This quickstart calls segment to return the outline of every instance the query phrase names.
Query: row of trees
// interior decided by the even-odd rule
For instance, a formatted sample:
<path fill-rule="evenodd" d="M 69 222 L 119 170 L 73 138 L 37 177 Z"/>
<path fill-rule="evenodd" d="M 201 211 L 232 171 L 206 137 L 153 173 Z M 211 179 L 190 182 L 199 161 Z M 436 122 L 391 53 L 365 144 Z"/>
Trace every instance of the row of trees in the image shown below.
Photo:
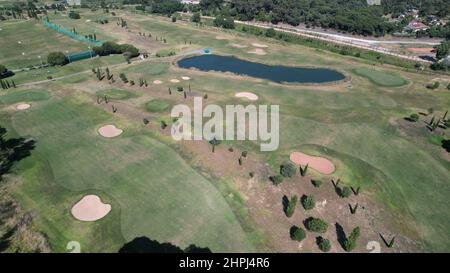
<path fill-rule="evenodd" d="M 366 1 L 356 0 L 341 1 L 339 0 L 233 0 L 229 1 L 219 0 L 202 0 L 200 4 L 203 14 L 208 15 L 216 15 L 221 14 L 225 16 L 229 15 L 239 20 L 255 20 L 276 23 L 285 23 L 296 26 L 303 23 L 309 26 L 316 26 L 326 28 L 333 28 L 344 31 L 364 35 L 373 35 L 380 36 L 394 31 L 401 28 L 395 24 L 388 22 L 383 16 L 383 9 L 379 6 L 369 6 Z"/>
<path fill-rule="evenodd" d="M 128 44 L 119 44 L 112 42 L 105 42 L 100 46 L 92 48 L 94 52 L 100 56 L 105 56 L 113 54 L 123 54 L 130 58 L 137 57 L 139 54 L 139 49 L 138 49 L 132 45 Z"/>

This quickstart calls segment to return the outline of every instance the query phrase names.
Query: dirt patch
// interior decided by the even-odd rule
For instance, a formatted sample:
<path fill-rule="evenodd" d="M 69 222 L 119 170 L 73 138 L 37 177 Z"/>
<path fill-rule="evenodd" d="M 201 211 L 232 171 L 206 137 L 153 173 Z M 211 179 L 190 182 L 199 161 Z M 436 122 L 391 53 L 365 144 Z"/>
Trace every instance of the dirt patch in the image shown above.
<path fill-rule="evenodd" d="M 252 46 L 260 48 L 268 48 L 268 45 L 256 43 L 252 43 Z"/>
<path fill-rule="evenodd" d="M 106 125 L 98 129 L 98 133 L 102 136 L 108 138 L 113 138 L 119 136 L 123 131 L 122 129 L 118 129 L 115 125 Z"/>
<path fill-rule="evenodd" d="M 268 53 L 265 50 L 258 48 L 247 52 L 248 53 L 258 55 L 265 55 Z"/>
<path fill-rule="evenodd" d="M 153 83 L 157 85 L 159 85 L 163 83 L 161 80 L 154 80 Z"/>
<path fill-rule="evenodd" d="M 435 48 L 408 48 L 407 50 L 414 53 L 429 54 L 433 53 L 434 49 Z"/>
<path fill-rule="evenodd" d="M 231 44 L 232 47 L 239 48 L 247 48 L 248 46 L 240 44 L 239 44 L 233 43 L 235 44 Z"/>
<path fill-rule="evenodd" d="M 308 164 L 308 166 L 314 169 L 323 174 L 327 174 L 327 175 L 331 174 L 335 171 L 335 167 L 333 163 L 329 160 L 325 158 L 322 157 L 310 156 L 306 154 L 299 152 L 295 152 L 290 155 L 290 160 L 296 164 L 298 165 L 305 166 Z"/>
<path fill-rule="evenodd" d="M 96 221 L 106 216 L 111 210 L 111 205 L 103 203 L 99 197 L 95 195 L 86 195 L 78 202 L 72 207 L 71 212 L 74 217 L 78 220 L 87 222 Z"/>
<path fill-rule="evenodd" d="M 25 103 L 21 103 L 23 104 L 19 104 L 15 106 L 16 110 L 25 110 L 30 108 L 31 106 L 32 105 Z"/>
<path fill-rule="evenodd" d="M 249 100 L 254 101 L 258 100 L 258 96 L 256 94 L 248 92 L 240 92 L 235 94 L 235 97 L 241 98 L 245 98 Z"/>

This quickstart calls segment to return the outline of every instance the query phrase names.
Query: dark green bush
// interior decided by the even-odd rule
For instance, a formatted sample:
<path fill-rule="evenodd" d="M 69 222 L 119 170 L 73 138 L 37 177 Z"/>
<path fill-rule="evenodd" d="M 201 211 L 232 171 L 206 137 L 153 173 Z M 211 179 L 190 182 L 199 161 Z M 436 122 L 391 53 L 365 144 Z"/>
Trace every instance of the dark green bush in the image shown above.
<path fill-rule="evenodd" d="M 286 208 L 286 212 L 285 212 L 287 217 L 292 217 L 293 213 L 294 214 L 298 199 L 297 195 L 293 195 L 295 196 L 292 196 L 288 203 Z"/>
<path fill-rule="evenodd" d="M 60 65 L 64 65 L 68 63 L 68 59 L 67 58 L 62 52 L 50 52 L 47 57 L 47 61 L 51 66 Z"/>
<path fill-rule="evenodd" d="M 328 223 L 319 218 L 309 217 L 311 218 L 306 219 L 305 221 L 305 225 L 308 230 L 313 232 L 324 233 L 326 232 L 328 227 Z"/>
<path fill-rule="evenodd" d="M 322 237 L 318 237 L 317 242 L 317 244 L 320 250 L 324 252 L 328 252 L 331 248 L 331 244 L 329 240 Z"/>
<path fill-rule="evenodd" d="M 299 241 L 299 242 L 306 238 L 306 234 L 305 230 L 299 227 L 295 226 L 292 226 L 290 230 L 290 236 L 292 240 Z"/>
<path fill-rule="evenodd" d="M 310 195 L 309 196 L 305 195 L 303 195 L 301 199 L 302 206 L 303 206 L 305 210 L 310 210 L 314 208 L 315 206 L 315 200 L 314 196 Z"/>
<path fill-rule="evenodd" d="M 273 175 L 275 176 L 271 176 L 270 179 L 274 185 L 278 185 L 282 183 L 283 181 L 283 176 L 279 175 Z"/>
<path fill-rule="evenodd" d="M 288 177 L 290 178 L 295 176 L 297 167 L 291 163 L 284 163 L 284 164 L 280 166 L 280 174 L 284 177 Z"/>
<path fill-rule="evenodd" d="M 312 183 L 314 187 L 318 188 L 322 185 L 322 181 L 320 180 L 313 179 L 312 181 L 311 179 L 311 183 Z"/>

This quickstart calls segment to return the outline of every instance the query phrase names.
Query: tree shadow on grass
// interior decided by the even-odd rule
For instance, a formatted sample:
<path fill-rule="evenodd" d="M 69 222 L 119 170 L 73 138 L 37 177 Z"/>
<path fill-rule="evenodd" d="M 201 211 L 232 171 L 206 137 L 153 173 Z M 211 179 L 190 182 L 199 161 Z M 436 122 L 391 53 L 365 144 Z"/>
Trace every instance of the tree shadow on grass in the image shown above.
<path fill-rule="evenodd" d="M 183 250 L 179 247 L 170 243 L 161 243 L 155 240 L 152 240 L 147 237 L 143 236 L 144 237 L 138 237 L 127 243 L 122 246 L 118 252 L 121 253 L 212 253 L 210 249 L 208 248 L 197 247 L 196 245 L 192 244 Z"/>
<path fill-rule="evenodd" d="M 8 131 L 4 128 L 0 126 L 0 158 L 1 162 L 0 167 L 0 178 L 5 174 L 9 173 L 14 164 L 31 155 L 31 152 L 35 147 L 36 142 L 32 139 L 18 138 L 13 138 L 5 140 L 4 137 Z"/>

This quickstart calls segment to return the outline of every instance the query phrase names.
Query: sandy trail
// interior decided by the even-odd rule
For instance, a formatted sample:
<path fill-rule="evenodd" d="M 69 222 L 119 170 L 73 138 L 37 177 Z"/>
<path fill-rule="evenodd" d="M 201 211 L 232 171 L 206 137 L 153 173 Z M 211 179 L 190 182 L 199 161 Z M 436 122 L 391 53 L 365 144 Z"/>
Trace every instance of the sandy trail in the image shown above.
<path fill-rule="evenodd" d="M 308 166 L 314 169 L 323 174 L 327 175 L 331 174 L 335 171 L 335 167 L 333 163 L 329 160 L 325 158 L 321 157 L 314 156 L 310 156 L 306 154 L 299 152 L 293 152 L 290 156 L 290 160 L 296 164 L 298 165 L 305 166 L 308 164 Z"/>
<path fill-rule="evenodd" d="M 268 45 L 256 43 L 252 43 L 252 46 L 260 48 L 268 48 Z"/>
<path fill-rule="evenodd" d="M 26 103 L 22 103 L 20 104 L 19 104 L 15 106 L 16 110 L 25 110 L 30 108 L 31 106 L 31 105 Z"/>
<path fill-rule="evenodd" d="M 245 98 L 249 100 L 254 101 L 258 100 L 258 96 L 256 94 L 249 92 L 240 92 L 235 94 L 235 97 L 241 98 Z"/>
<path fill-rule="evenodd" d="M 111 205 L 103 203 L 99 197 L 95 195 L 86 195 L 78 202 L 72 207 L 71 212 L 72 214 L 77 220 L 89 222 L 96 221 L 106 216 L 111 210 Z"/>
<path fill-rule="evenodd" d="M 118 128 L 114 125 L 106 125 L 98 129 L 99 134 L 104 137 L 109 138 L 113 138 L 118 136 L 123 133 L 123 130 Z"/>

